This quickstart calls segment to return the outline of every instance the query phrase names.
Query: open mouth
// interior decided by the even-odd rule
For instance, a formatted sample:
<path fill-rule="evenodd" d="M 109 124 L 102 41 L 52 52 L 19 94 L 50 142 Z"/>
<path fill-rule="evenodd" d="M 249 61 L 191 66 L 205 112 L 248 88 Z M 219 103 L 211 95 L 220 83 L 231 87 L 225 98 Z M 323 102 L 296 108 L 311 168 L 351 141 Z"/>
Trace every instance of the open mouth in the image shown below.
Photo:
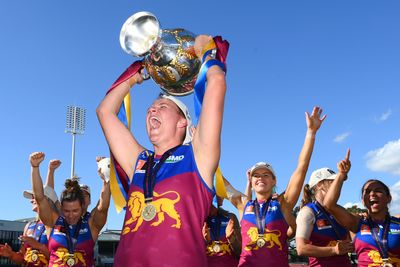
<path fill-rule="evenodd" d="M 369 200 L 369 202 L 370 206 L 376 208 L 379 204 L 380 203 L 376 200 Z"/>
<path fill-rule="evenodd" d="M 149 120 L 150 128 L 152 129 L 156 129 L 160 127 L 161 123 L 161 121 L 156 117 L 152 116 L 152 118 L 151 116 Z"/>

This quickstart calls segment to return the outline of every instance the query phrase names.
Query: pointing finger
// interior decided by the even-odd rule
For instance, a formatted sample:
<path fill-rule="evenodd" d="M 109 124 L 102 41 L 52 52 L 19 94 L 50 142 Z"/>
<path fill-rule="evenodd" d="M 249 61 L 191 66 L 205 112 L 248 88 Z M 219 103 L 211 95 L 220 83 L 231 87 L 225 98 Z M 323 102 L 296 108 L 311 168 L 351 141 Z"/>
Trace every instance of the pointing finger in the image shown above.
<path fill-rule="evenodd" d="M 346 153 L 346 155 L 345 160 L 348 161 L 349 161 L 350 157 L 350 149 L 348 149 Z"/>

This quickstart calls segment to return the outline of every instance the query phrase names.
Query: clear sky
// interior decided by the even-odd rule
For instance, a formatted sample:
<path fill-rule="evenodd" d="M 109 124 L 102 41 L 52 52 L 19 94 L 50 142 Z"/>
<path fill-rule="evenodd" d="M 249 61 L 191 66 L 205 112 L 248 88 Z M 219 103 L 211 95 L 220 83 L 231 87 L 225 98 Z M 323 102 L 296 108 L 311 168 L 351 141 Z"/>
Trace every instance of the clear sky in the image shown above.
<path fill-rule="evenodd" d="M 379 178 L 391 187 L 393 196 L 392 213 L 400 213 L 400 110 L 399 106 L 400 92 L 400 1 L 343 0 L 331 1 L 310 0 L 306 1 L 217 1 L 205 0 L 198 2 L 175 0 L 164 1 L 120 0 L 52 1 L 5 0 L 0 2 L 0 78 L 2 117 L 0 136 L 2 169 L 0 179 L 3 190 L 0 196 L 0 219 L 12 220 L 34 216 L 29 203 L 22 195 L 22 190 L 31 188 L 28 155 L 34 151 L 44 151 L 47 156 L 41 170 L 44 177 L 49 159 L 59 158 L 63 164 L 56 173 L 56 192 L 62 192 L 64 180 L 70 176 L 72 136 L 65 133 L 66 108 L 69 104 L 87 108 L 86 133 L 76 139 L 76 172 L 92 189 L 92 206 L 97 202 L 101 184 L 96 172 L 95 156 L 108 154 L 108 149 L 94 111 L 108 88 L 125 68 L 136 59 L 122 51 L 119 44 L 119 32 L 124 21 L 135 12 L 147 10 L 157 15 L 163 28 L 184 28 L 198 34 L 221 35 L 231 43 L 228 59 L 227 90 L 223 127 L 221 167 L 223 172 L 236 188 L 244 190 L 246 169 L 258 161 L 266 161 L 272 164 L 277 174 L 279 192 L 284 190 L 295 167 L 306 130 L 304 111 L 311 111 L 314 105 L 322 106 L 327 117 L 319 132 L 306 181 L 314 169 L 326 166 L 336 170 L 336 163 L 344 157 L 347 148 L 351 148 L 352 167 L 340 200 L 341 204 L 360 202 L 360 187 L 367 178 Z M 147 147 L 151 147 L 145 132 L 145 111 L 160 90 L 151 80 L 132 90 L 133 131 L 140 142 Z M 123 217 L 111 205 L 107 227 L 120 230 Z M 192 96 L 182 98 L 193 111 Z M 234 210 L 232 206 L 226 205 L 227 209 Z"/>

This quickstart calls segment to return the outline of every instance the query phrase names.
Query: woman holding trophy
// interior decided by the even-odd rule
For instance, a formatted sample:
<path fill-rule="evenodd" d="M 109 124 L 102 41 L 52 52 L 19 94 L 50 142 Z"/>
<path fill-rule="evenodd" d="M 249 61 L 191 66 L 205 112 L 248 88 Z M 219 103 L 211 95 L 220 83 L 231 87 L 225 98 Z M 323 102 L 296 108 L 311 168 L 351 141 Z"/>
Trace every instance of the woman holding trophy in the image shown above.
<path fill-rule="evenodd" d="M 152 150 L 145 149 L 130 131 L 119 119 L 117 115 L 125 96 L 129 93 L 131 86 L 135 87 L 144 81 L 140 72 L 143 62 L 137 61 L 120 77 L 97 108 L 97 115 L 114 158 L 128 177 L 127 203 L 123 229 L 115 257 L 114 266 L 203 266 L 207 264 L 202 233 L 202 226 L 209 212 L 214 193 L 213 179 L 220 157 L 220 140 L 225 94 L 226 90 L 225 73 L 222 67 L 229 45 L 219 39 L 202 35 L 196 37 L 192 47 L 180 47 L 182 54 L 192 55 L 193 59 L 203 63 L 202 69 L 207 81 L 198 124 L 192 138 L 190 132 L 191 121 L 187 107 L 178 99 L 169 95 L 160 95 L 147 110 L 146 121 L 146 128 L 148 136 L 153 146 Z M 151 56 L 151 59 L 163 59 L 169 55 L 159 54 Z M 144 17 L 139 16 L 133 15 L 133 21 L 140 21 Z M 153 66 L 145 66 L 150 74 Z M 160 76 L 153 77 L 154 80 L 160 82 Z M 144 24 L 137 28 L 151 28 Z M 154 16 L 144 15 L 154 20 Z M 169 72 L 175 74 L 180 70 Z M 157 40 L 158 28 L 155 35 Z"/>

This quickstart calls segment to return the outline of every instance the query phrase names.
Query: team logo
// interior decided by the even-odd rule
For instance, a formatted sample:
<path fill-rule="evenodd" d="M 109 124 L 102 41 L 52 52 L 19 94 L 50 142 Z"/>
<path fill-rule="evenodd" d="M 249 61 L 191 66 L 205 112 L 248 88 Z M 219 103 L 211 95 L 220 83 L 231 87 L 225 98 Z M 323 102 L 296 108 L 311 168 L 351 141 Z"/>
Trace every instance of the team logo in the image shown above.
<path fill-rule="evenodd" d="M 175 204 L 180 201 L 180 196 L 178 192 L 174 191 L 169 191 L 159 194 L 153 191 L 154 198 L 151 204 L 155 209 L 156 216 L 155 216 L 148 222 L 152 222 L 150 226 L 157 226 L 161 224 L 165 219 L 165 214 L 175 221 L 175 224 L 170 226 L 174 228 L 179 229 L 181 228 L 181 221 L 179 213 L 175 210 Z M 142 192 L 134 191 L 130 196 L 128 202 L 128 208 L 131 217 L 125 221 L 124 228 L 122 234 L 124 235 L 130 232 L 136 232 L 142 224 L 144 220 L 142 215 L 144 209 L 146 205 L 144 201 L 144 196 Z M 170 199 L 165 196 L 172 196 L 176 198 Z M 156 222 L 154 220 L 157 218 Z"/>
<path fill-rule="evenodd" d="M 254 214 L 254 207 L 255 206 L 251 205 L 247 207 L 246 206 L 245 213 L 246 214 Z"/>
<path fill-rule="evenodd" d="M 277 211 L 278 207 L 276 206 L 271 206 L 269 207 L 268 208 L 268 212 L 272 212 Z"/>
<path fill-rule="evenodd" d="M 227 254 L 231 255 L 232 253 L 232 251 L 228 243 L 227 242 L 217 241 L 213 241 L 212 243 L 207 246 L 206 252 L 207 256 L 213 256 L 218 254 L 220 256 Z"/>
<path fill-rule="evenodd" d="M 55 225 L 53 229 L 54 229 L 53 232 L 54 235 L 61 235 L 65 236 L 65 231 L 66 233 L 65 227 L 62 225 Z"/>
<path fill-rule="evenodd" d="M 36 250 L 34 250 L 30 247 L 28 247 L 24 256 L 24 260 L 28 263 L 34 263 L 36 267 L 36 265 L 42 265 L 46 266 L 48 265 L 48 261 L 44 254 L 43 254 Z"/>
<path fill-rule="evenodd" d="M 316 223 L 318 230 L 320 230 L 332 228 L 332 226 L 327 219 L 318 219 L 316 222 Z"/>
<path fill-rule="evenodd" d="M 360 234 L 363 235 L 371 235 L 371 231 L 369 226 L 367 225 L 362 225 L 360 230 Z"/>
<path fill-rule="evenodd" d="M 248 237 L 250 238 L 250 242 L 246 245 L 245 250 L 249 251 L 252 250 L 257 250 L 262 247 L 266 246 L 268 248 L 272 248 L 277 245 L 279 250 L 282 250 L 282 245 L 279 239 L 280 235 L 281 237 L 281 232 L 278 230 L 273 230 L 271 231 L 267 229 L 264 230 L 264 234 L 263 235 L 259 235 L 256 227 L 250 227 L 250 228 L 247 232 Z M 261 243 L 265 243 L 260 247 Z M 261 239 L 265 242 L 260 241 Z M 258 240 L 258 245 L 257 243 Z"/>
<path fill-rule="evenodd" d="M 166 160 L 165 163 L 175 163 L 180 161 L 184 159 L 184 155 L 173 155 L 169 156 Z"/>
<path fill-rule="evenodd" d="M 400 234 L 400 229 L 390 229 L 390 234 Z"/>
<path fill-rule="evenodd" d="M 145 160 L 139 159 L 136 166 L 135 173 L 145 173 L 145 169 L 143 168 L 146 162 Z"/>
<path fill-rule="evenodd" d="M 86 227 L 81 229 L 80 228 L 79 234 L 84 234 L 88 232 L 89 231 L 88 227 Z"/>
<path fill-rule="evenodd" d="M 375 250 L 371 250 L 368 254 L 368 256 L 371 260 L 374 263 L 367 265 L 370 266 L 382 266 L 386 267 L 395 266 L 400 266 L 400 260 L 399 258 L 394 256 L 395 255 L 389 255 L 389 259 L 385 260 L 385 263 L 382 259 L 379 252 Z M 394 264 L 396 265 L 393 265 Z"/>
<path fill-rule="evenodd" d="M 55 252 L 57 258 L 54 262 L 52 266 L 55 267 L 64 266 L 68 266 L 72 267 L 72 266 L 80 264 L 83 266 L 87 266 L 84 256 L 84 252 L 79 251 L 75 251 L 74 254 L 70 254 L 66 248 L 58 248 Z"/>

